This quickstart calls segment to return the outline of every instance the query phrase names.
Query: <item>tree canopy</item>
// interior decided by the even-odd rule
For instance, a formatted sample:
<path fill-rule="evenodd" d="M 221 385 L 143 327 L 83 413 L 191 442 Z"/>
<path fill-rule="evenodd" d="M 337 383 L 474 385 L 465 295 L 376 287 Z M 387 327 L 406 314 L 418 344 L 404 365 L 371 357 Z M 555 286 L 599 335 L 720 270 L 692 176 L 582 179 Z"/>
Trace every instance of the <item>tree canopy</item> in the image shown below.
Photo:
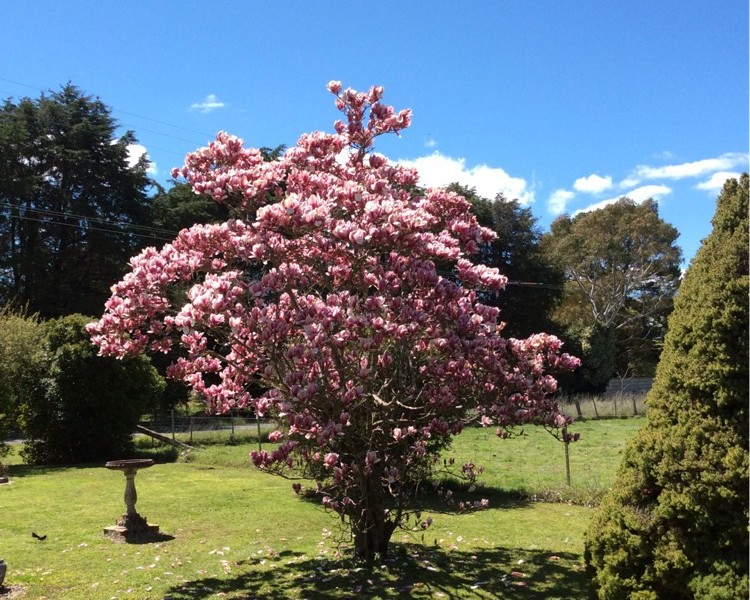
<path fill-rule="evenodd" d="M 728 180 L 719 196 L 711 234 L 705 240 L 686 273 L 672 313 L 653 388 L 648 395 L 648 422 L 627 447 L 617 479 L 590 525 L 586 547 L 587 560 L 593 568 L 601 599 L 637 598 L 730 599 L 746 597 L 748 586 L 748 363 L 748 300 L 749 284 L 748 253 L 748 174 L 739 179 Z"/>
<path fill-rule="evenodd" d="M 2 372 L 0 379 L 0 471 L 2 471 L 2 457 L 10 448 L 4 443 L 10 436 L 19 434 L 19 416 L 21 407 L 24 401 L 38 390 L 46 373 L 44 368 L 45 360 L 43 349 L 44 333 L 43 325 L 36 315 L 27 315 L 22 310 L 9 306 L 0 307 L 0 368 Z"/>
<path fill-rule="evenodd" d="M 44 334 L 40 350 L 42 369 L 25 375 L 39 374 L 35 386 L 26 386 L 20 405 L 21 422 L 25 439 L 22 455 L 27 462 L 38 464 L 70 464 L 110 460 L 133 453 L 133 433 L 141 415 L 157 402 L 164 388 L 164 382 L 145 356 L 129 357 L 123 360 L 98 356 L 84 328 L 91 317 L 74 314 L 44 321 Z"/>
<path fill-rule="evenodd" d="M 613 358 L 609 365 L 602 363 L 600 373 L 590 375 L 600 383 L 607 381 L 616 371 L 623 374 L 649 370 L 655 365 L 666 328 L 666 323 L 680 280 L 681 249 L 675 244 L 679 232 L 660 217 L 657 203 L 653 200 L 637 203 L 626 197 L 602 208 L 570 217 L 564 214 L 553 222 L 549 232 L 543 236 L 542 244 L 547 260 L 557 263 L 565 272 L 568 282 L 565 297 L 555 316 L 563 329 L 577 334 L 583 347 L 593 347 L 599 358 L 606 354 Z"/>
<path fill-rule="evenodd" d="M 377 135 L 400 132 L 410 124 L 410 110 L 397 111 L 381 102 L 382 87 L 359 93 L 333 81 L 328 86 L 345 118 L 335 123 L 335 134 L 302 134 L 296 146 L 269 162 L 259 150 L 243 148 L 241 140 L 222 132 L 212 144 L 188 156 L 184 167 L 173 174 L 184 177 L 193 189 L 231 207 L 237 217 L 222 224 L 193 226 L 161 249 L 148 248 L 131 261 L 131 271 L 115 287 L 102 319 L 88 328 L 103 354 L 119 356 L 181 347 L 187 352 L 169 370 L 203 396 L 215 412 L 248 405 L 281 424 L 270 437 L 279 447 L 253 453 L 253 461 L 261 469 L 314 480 L 324 506 L 338 514 L 351 531 L 357 553 L 368 560 L 387 551 L 391 535 L 415 509 L 410 501 L 435 464 L 438 452 L 471 421 L 495 426 L 502 437 L 514 424 L 539 423 L 554 429 L 567 424 L 553 397 L 557 385 L 549 372 L 574 368 L 577 360 L 560 352 L 560 340 L 541 333 L 522 340 L 503 338 L 497 309 L 478 302 L 477 291 L 500 291 L 507 280 L 497 270 L 470 260 L 495 234 L 479 225 L 464 197 L 438 188 L 415 194 L 417 171 L 392 164 L 372 150 Z M 441 277 L 436 264 L 452 263 L 454 278 Z"/>
<path fill-rule="evenodd" d="M 508 278 L 506 288 L 500 293 L 484 294 L 481 299 L 484 303 L 501 308 L 501 319 L 508 315 L 505 336 L 524 338 L 539 331 L 548 331 L 552 326 L 550 318 L 553 310 L 560 301 L 564 279 L 563 270 L 554 262 L 548 261 L 541 249 L 542 232 L 528 207 L 524 207 L 515 199 L 508 200 L 500 193 L 492 200 L 479 196 L 476 191 L 457 184 L 452 184 L 446 188 L 465 197 L 470 203 L 479 223 L 495 232 L 495 237 L 481 248 L 477 260 L 485 265 L 496 268 Z"/>
<path fill-rule="evenodd" d="M 0 111 L 0 303 L 12 300 L 45 317 L 81 312 L 93 314 L 109 294 L 109 288 L 122 275 L 124 262 L 143 244 L 132 225 L 143 222 L 147 214 L 147 163 L 143 157 L 134 165 L 129 165 L 129 147 L 137 141 L 130 131 L 118 137 L 116 123 L 106 105 L 69 84 L 59 90 L 35 99 L 26 98 L 18 102 L 6 101 Z"/>

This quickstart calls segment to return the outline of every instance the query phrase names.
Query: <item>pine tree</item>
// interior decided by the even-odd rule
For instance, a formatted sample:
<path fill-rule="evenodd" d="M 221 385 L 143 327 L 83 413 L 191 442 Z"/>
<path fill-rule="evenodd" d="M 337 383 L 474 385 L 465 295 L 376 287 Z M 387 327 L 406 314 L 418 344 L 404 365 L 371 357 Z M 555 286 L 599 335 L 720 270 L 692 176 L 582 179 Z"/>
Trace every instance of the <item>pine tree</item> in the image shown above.
<path fill-rule="evenodd" d="M 73 313 L 95 314 L 109 295 L 111 285 L 121 277 L 128 258 L 144 245 L 158 240 L 149 235 L 144 240 L 142 225 L 147 222 L 149 202 L 146 193 L 150 183 L 147 173 L 148 161 L 144 156 L 133 165 L 128 151 L 137 141 L 132 132 L 117 135 L 118 126 L 109 107 L 97 98 L 85 94 L 75 86 L 67 84 L 58 91 L 42 95 L 37 99 L 25 98 L 16 103 L 8 100 L 0 107 L 0 303 L 14 301 L 45 319 Z"/>
<path fill-rule="evenodd" d="M 592 521 L 587 536 L 586 559 L 594 571 L 600 599 L 710 598 L 717 599 L 747 598 L 748 581 L 748 174 L 727 182 L 719 198 L 711 232 L 687 271 L 675 303 L 653 387 L 648 397 L 648 422 L 628 447 L 616 481 Z"/>

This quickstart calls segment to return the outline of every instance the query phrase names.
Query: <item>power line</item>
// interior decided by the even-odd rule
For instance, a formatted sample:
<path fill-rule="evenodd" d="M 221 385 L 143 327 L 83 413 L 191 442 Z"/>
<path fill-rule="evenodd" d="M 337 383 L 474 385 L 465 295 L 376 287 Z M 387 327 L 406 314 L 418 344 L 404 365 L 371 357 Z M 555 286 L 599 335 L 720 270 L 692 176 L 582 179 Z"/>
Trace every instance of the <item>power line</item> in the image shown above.
<path fill-rule="evenodd" d="M 172 128 L 200 135 L 209 139 L 213 139 L 214 135 L 161 120 L 116 108 L 108 104 L 106 105 L 114 112 L 149 121 Z M 38 86 L 12 80 L 4 77 L 0 77 L 0 81 L 2 81 L 37 91 L 42 93 L 46 93 L 44 89 Z M 139 126 L 139 130 L 145 131 L 173 139 L 193 144 L 196 141 L 177 137 L 169 134 L 145 128 Z M 0 90 L 0 92 L 8 94 L 12 96 L 18 95 L 6 90 Z M 131 123 L 123 123 L 123 125 L 134 125 Z"/>
<path fill-rule="evenodd" d="M 117 227 L 125 226 L 148 233 L 170 235 L 177 235 L 177 231 L 170 230 L 141 225 L 121 223 L 100 217 L 82 215 L 61 211 L 34 207 L 29 209 L 32 212 L 50 216 L 81 220 Z M 0 205 L 10 209 L 18 209 L 23 208 L 3 200 Z M 24 218 L 19 213 L 18 218 Z"/>
<path fill-rule="evenodd" d="M 135 230 L 139 230 L 144 233 L 134 232 L 141 237 L 162 241 L 173 241 L 174 238 L 159 237 L 160 234 L 176 236 L 178 232 L 163 229 L 144 226 L 118 223 L 100 218 L 35 208 L 34 212 L 60 217 L 77 219 L 117 227 L 128 227 Z M 150 117 L 119 109 L 107 104 L 111 111 L 141 119 L 176 129 L 208 137 L 211 140 L 214 136 L 210 134 Z M 537 282 L 515 281 L 508 281 L 505 286 L 511 286 L 547 289 L 564 289 L 564 285 Z M 147 128 L 137 126 L 139 130 L 172 139 L 192 144 L 197 142 Z M 1 81 L 28 88 L 44 94 L 45 90 L 37 86 L 0 77 Z M 17 218 L 33 221 L 54 223 L 66 226 L 79 227 L 81 226 L 52 219 L 48 220 L 36 219 L 32 217 L 17 215 Z M 93 227 L 89 225 L 87 229 L 125 235 L 129 235 L 128 232 Z M 184 153 L 151 146 L 155 149 L 181 156 Z M 0 202 L 0 206 L 4 205 L 8 208 L 16 208 L 12 205 Z M 1 89 L 0 92 L 16 96 L 14 93 Z M 119 123 L 119 125 L 135 125 L 131 123 Z"/>
<path fill-rule="evenodd" d="M 536 282 L 516 281 L 508 281 L 505 286 L 514 286 L 536 288 L 559 289 L 564 289 L 564 285 L 558 284 L 552 284 Z"/>
<path fill-rule="evenodd" d="M 142 238 L 168 242 L 172 242 L 178 233 L 174 231 L 131 224 L 118 223 L 97 217 L 90 217 L 57 211 L 42 209 L 31 209 L 35 212 L 49 215 L 55 217 L 71 218 L 108 225 L 114 227 L 126 227 L 137 231 L 131 232 L 114 229 L 109 229 L 87 225 L 84 229 L 120 235 L 136 235 Z M 508 281 L 505 286 L 513 286 L 543 289 L 555 289 L 560 290 L 564 289 L 564 285 L 539 282 L 517 281 Z M 47 220 L 26 215 L 16 215 L 15 218 L 28 221 L 66 226 L 76 228 L 84 228 L 81 224 L 70 223 L 54 218 Z M 6 202 L 0 202 L 0 206 L 4 206 L 8 208 L 19 208 Z M 162 237 L 158 234 L 172 235 L 172 237 Z"/>
<path fill-rule="evenodd" d="M 85 229 L 91 231 L 98 231 L 118 235 L 134 235 L 144 239 L 147 239 L 166 242 L 172 242 L 175 238 L 166 238 L 147 233 L 131 232 L 113 229 L 108 229 L 101 227 L 97 227 L 89 225 L 84 226 L 79 223 L 70 223 L 57 219 L 47 219 L 37 218 L 25 215 L 16 215 L 16 218 L 22 220 L 69 227 L 79 229 Z"/>

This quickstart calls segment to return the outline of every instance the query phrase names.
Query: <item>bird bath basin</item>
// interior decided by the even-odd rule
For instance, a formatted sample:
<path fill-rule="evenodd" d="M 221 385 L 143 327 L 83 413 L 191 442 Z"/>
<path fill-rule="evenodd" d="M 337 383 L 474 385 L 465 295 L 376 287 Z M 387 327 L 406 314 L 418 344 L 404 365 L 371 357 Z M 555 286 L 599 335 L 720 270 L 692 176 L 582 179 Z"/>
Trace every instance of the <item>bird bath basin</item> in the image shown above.
<path fill-rule="evenodd" d="M 107 536 L 120 541 L 140 541 L 158 535 L 160 526 L 153 524 L 148 524 L 146 518 L 138 514 L 135 508 L 137 500 L 137 494 L 135 484 L 135 477 L 139 469 L 151 467 L 155 462 L 151 459 L 124 459 L 111 461 L 104 464 L 107 469 L 123 471 L 126 481 L 124 497 L 126 512 L 116 521 L 116 525 L 104 528 L 104 532 Z"/>

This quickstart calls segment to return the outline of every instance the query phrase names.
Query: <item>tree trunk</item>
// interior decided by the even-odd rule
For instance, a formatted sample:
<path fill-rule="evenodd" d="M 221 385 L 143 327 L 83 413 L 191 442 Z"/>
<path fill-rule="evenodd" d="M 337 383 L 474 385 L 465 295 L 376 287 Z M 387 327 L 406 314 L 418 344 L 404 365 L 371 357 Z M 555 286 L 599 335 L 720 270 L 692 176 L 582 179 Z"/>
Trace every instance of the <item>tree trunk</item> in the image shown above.
<path fill-rule="evenodd" d="M 380 518 L 380 522 L 372 525 L 367 529 L 360 531 L 354 530 L 355 552 L 356 556 L 364 560 L 369 564 L 372 564 L 377 556 L 384 560 L 388 555 L 388 552 L 390 539 L 395 528 L 395 524 Z"/>
<path fill-rule="evenodd" d="M 390 539 L 396 527 L 397 523 L 386 516 L 386 511 L 379 475 L 374 468 L 369 477 L 363 477 L 361 485 L 362 493 L 362 503 L 359 514 L 351 519 L 352 532 L 354 539 L 356 556 L 371 565 L 377 555 L 382 559 L 387 558 Z"/>

